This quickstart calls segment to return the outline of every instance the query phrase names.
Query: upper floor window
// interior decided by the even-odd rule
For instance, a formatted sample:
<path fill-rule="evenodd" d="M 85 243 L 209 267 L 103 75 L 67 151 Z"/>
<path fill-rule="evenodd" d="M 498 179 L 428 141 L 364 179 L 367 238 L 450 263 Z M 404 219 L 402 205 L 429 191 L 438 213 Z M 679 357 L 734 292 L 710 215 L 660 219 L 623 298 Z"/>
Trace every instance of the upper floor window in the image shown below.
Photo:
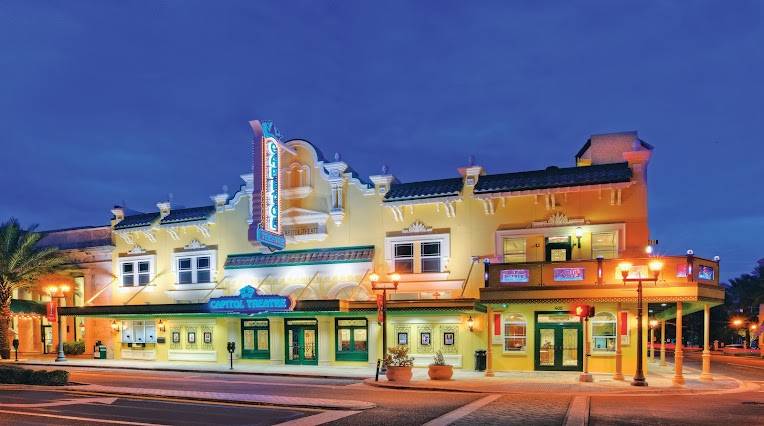
<path fill-rule="evenodd" d="M 122 285 L 126 287 L 139 286 L 144 286 L 150 283 L 153 272 L 153 258 L 142 257 L 126 260 L 120 260 L 120 281 Z"/>
<path fill-rule="evenodd" d="M 526 262 L 526 238 L 503 238 L 503 246 L 504 262 L 508 263 L 515 262 Z"/>
<path fill-rule="evenodd" d="M 440 242 L 423 242 L 420 244 L 421 272 L 441 272 L 441 247 Z"/>
<path fill-rule="evenodd" d="M 601 233 L 592 233 L 592 258 L 596 259 L 601 256 L 606 259 L 616 258 L 618 256 L 616 232 L 601 232 Z"/>
<path fill-rule="evenodd" d="M 182 284 L 211 283 L 213 279 L 213 275 L 214 255 L 209 252 L 193 252 L 189 253 L 178 253 L 175 257 L 175 267 L 177 278 L 177 283 Z"/>
<path fill-rule="evenodd" d="M 414 273 L 413 243 L 394 244 L 394 267 L 396 272 L 401 273 Z"/>

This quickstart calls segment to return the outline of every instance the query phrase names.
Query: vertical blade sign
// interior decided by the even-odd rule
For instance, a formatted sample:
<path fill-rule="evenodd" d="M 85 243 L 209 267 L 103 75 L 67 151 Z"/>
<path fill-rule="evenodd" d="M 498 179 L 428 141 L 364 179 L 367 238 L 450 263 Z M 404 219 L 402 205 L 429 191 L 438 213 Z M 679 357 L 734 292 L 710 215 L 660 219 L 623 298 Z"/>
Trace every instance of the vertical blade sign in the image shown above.
<path fill-rule="evenodd" d="M 271 122 L 254 120 L 250 124 L 255 135 L 253 142 L 253 178 L 257 180 L 258 174 L 261 180 L 260 195 L 259 199 L 253 194 L 252 207 L 253 215 L 260 211 L 260 222 L 251 224 L 248 232 L 250 242 L 264 246 L 272 251 L 282 250 L 285 246 L 285 237 L 282 231 L 280 216 L 280 206 L 281 184 L 280 177 L 281 145 L 279 133 Z M 259 151 L 261 158 L 256 158 Z"/>

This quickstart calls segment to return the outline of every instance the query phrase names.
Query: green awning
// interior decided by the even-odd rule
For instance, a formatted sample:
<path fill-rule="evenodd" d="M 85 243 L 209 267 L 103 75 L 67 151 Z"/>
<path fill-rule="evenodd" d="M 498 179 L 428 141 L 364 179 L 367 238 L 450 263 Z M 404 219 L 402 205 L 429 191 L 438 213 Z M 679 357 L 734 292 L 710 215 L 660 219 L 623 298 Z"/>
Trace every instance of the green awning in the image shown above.
<path fill-rule="evenodd" d="M 33 314 L 46 315 L 46 307 L 44 304 L 28 300 L 24 300 L 12 299 L 11 302 L 10 307 L 12 314 Z"/>

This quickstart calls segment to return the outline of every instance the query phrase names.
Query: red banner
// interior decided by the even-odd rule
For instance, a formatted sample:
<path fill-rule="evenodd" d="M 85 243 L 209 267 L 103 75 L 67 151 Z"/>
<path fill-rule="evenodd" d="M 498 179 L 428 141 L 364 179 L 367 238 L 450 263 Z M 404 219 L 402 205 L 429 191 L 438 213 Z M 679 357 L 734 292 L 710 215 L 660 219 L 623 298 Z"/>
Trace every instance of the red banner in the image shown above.
<path fill-rule="evenodd" d="M 56 322 L 57 320 L 57 305 L 55 301 L 51 300 L 46 306 L 47 310 L 46 315 L 49 322 Z"/>
<path fill-rule="evenodd" d="M 494 313 L 493 316 L 493 335 L 496 336 L 502 335 L 501 317 L 501 313 Z"/>
<path fill-rule="evenodd" d="M 382 294 L 378 294 L 376 300 L 377 304 L 378 316 L 378 322 L 383 322 L 384 320 L 383 304 L 384 302 L 383 296 Z"/>
<path fill-rule="evenodd" d="M 622 312 L 619 312 L 620 317 L 619 320 L 619 335 L 624 336 L 628 334 L 628 313 L 624 311 L 620 311 Z"/>

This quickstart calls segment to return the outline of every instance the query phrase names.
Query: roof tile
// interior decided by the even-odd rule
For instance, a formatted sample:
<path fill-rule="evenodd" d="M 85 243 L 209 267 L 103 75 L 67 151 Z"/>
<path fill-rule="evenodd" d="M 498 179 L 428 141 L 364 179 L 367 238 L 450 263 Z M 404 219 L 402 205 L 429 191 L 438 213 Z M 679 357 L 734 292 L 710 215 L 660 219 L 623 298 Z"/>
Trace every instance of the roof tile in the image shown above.
<path fill-rule="evenodd" d="M 523 172 L 488 175 L 480 177 L 474 191 L 476 193 L 510 192 L 564 187 L 583 186 L 609 183 L 628 182 L 632 176 L 632 172 L 627 163 L 620 163 L 564 168 L 552 167 L 542 170 Z"/>
<path fill-rule="evenodd" d="M 392 185 L 390 189 L 384 197 L 385 202 L 428 198 L 437 197 L 458 195 L 462 188 L 463 184 L 462 178 L 449 178 L 445 179 L 435 180 L 396 184 Z"/>
<path fill-rule="evenodd" d="M 358 246 L 356 247 L 342 247 L 326 249 L 311 249 L 305 250 L 283 251 L 269 254 L 265 253 L 258 253 L 229 255 L 226 260 L 225 264 L 225 268 L 252 268 L 289 266 L 311 264 L 339 263 L 368 262 L 372 261 L 374 253 L 374 246 Z"/>

